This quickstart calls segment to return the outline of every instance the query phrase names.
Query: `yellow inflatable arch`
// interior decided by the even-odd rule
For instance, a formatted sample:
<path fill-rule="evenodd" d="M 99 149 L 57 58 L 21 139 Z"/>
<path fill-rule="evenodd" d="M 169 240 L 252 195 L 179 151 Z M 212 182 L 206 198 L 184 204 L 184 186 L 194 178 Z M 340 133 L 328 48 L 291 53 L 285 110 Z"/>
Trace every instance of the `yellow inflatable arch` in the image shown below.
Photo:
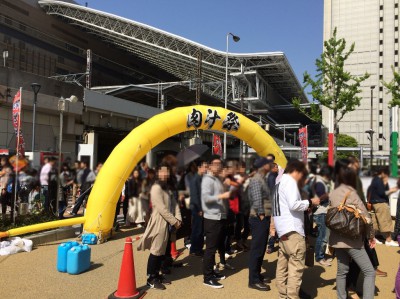
<path fill-rule="evenodd" d="M 164 140 L 181 132 L 198 129 L 205 130 L 213 130 L 226 132 L 244 141 L 250 146 L 261 156 L 265 156 L 269 153 L 273 153 L 278 164 L 284 168 L 287 162 L 283 153 L 272 137 L 257 124 L 239 113 L 218 107 L 197 105 L 195 106 L 181 107 L 156 115 L 135 129 L 122 141 L 117 145 L 106 161 L 97 177 L 89 198 L 85 216 L 33 225 L 0 233 L 0 237 L 18 235 L 36 231 L 75 224 L 84 223 L 84 232 L 97 234 L 100 240 L 106 240 L 111 234 L 115 212 L 117 202 L 124 184 L 129 175 L 137 164 L 146 154 L 150 150 Z"/>

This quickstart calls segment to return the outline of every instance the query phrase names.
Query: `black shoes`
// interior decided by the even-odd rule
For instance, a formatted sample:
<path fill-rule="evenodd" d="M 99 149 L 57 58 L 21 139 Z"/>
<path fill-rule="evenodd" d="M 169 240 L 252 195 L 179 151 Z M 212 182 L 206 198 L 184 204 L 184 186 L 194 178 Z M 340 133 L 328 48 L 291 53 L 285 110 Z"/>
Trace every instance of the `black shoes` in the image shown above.
<path fill-rule="evenodd" d="M 147 280 L 147 286 L 152 289 L 161 290 L 165 290 L 166 288 L 158 277 L 152 277 Z"/>
<path fill-rule="evenodd" d="M 267 284 L 267 283 L 271 283 L 271 278 L 262 276 L 261 274 L 260 276 L 260 281 Z"/>
<path fill-rule="evenodd" d="M 205 280 L 204 280 L 203 284 L 210 287 L 217 289 L 223 288 L 224 286 L 218 282 L 215 278 L 211 278 L 213 279 Z"/>
<path fill-rule="evenodd" d="M 219 273 L 214 272 L 213 277 L 213 279 L 218 280 L 216 281 L 223 280 L 227 277 L 226 276 Z"/>
<path fill-rule="evenodd" d="M 262 282 L 258 282 L 260 283 L 249 284 L 249 288 L 251 288 L 261 291 L 270 291 L 270 286 L 269 286 Z"/>
<path fill-rule="evenodd" d="M 158 278 L 161 283 L 165 285 L 170 285 L 172 284 L 171 280 L 167 278 L 163 275 L 159 275 Z"/>
<path fill-rule="evenodd" d="M 300 298 L 303 299 L 310 299 L 312 298 L 311 295 L 310 295 L 305 292 L 300 288 L 299 295 Z"/>

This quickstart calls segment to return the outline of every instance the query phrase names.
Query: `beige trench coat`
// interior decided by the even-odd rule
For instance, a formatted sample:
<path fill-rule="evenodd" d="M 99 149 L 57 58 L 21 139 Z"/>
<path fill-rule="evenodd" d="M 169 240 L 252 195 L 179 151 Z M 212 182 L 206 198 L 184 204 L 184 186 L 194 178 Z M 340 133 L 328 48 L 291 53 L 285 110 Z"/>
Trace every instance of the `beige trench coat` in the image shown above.
<path fill-rule="evenodd" d="M 169 224 L 173 226 L 178 220 L 181 221 L 181 216 L 179 206 L 169 193 L 163 190 L 159 184 L 155 183 L 152 187 L 150 192 L 150 196 L 152 204 L 152 213 L 144 234 L 140 240 L 138 246 L 138 250 L 143 250 L 149 249 L 151 254 L 158 256 L 164 255 L 166 250 L 168 239 L 168 226 Z M 174 210 L 174 213 L 169 212 Z M 171 204 L 171 209 L 169 208 Z"/>

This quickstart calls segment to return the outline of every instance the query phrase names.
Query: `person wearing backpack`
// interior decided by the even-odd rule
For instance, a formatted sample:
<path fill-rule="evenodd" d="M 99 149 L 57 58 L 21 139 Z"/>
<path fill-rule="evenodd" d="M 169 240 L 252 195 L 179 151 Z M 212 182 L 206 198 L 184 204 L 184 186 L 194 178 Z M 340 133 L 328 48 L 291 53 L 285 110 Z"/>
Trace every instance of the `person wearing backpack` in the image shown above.
<path fill-rule="evenodd" d="M 329 230 L 326 226 L 325 221 L 329 203 L 329 193 L 331 192 L 333 183 L 331 179 L 332 175 L 332 169 L 329 165 L 325 165 L 320 169 L 320 173 L 315 176 L 315 182 L 312 187 L 316 196 L 320 198 L 320 205 L 316 209 L 313 214 L 313 218 L 318 230 L 318 234 L 315 245 L 315 258 L 316 262 L 323 266 L 327 267 L 331 266 L 331 259 L 327 260 L 325 257 L 325 250 L 328 242 L 329 236 Z"/>

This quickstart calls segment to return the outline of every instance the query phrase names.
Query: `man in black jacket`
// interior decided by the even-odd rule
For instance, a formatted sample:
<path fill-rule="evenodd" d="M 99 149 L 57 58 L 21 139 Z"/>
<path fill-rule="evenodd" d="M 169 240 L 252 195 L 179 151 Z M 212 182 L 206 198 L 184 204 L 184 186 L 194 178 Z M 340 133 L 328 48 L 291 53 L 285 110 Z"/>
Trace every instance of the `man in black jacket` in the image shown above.
<path fill-rule="evenodd" d="M 189 190 L 190 188 L 190 206 L 192 217 L 192 229 L 190 239 L 191 245 L 190 249 L 190 253 L 198 256 L 202 256 L 203 252 L 202 248 L 203 248 L 204 239 L 203 232 L 203 213 L 201 203 L 201 183 L 203 174 L 207 171 L 208 167 L 208 163 L 202 160 L 197 163 L 198 167 L 197 173 L 195 173 L 190 181 Z"/>
<path fill-rule="evenodd" d="M 399 246 L 398 243 L 393 240 L 391 236 L 392 226 L 392 221 L 390 212 L 389 199 L 389 195 L 397 191 L 397 186 L 390 188 L 388 184 L 389 170 L 386 166 L 379 169 L 377 176 L 374 177 L 369 188 L 369 200 L 373 206 L 378 224 L 379 230 L 383 236 L 386 240 L 384 245 L 391 246 Z"/>

